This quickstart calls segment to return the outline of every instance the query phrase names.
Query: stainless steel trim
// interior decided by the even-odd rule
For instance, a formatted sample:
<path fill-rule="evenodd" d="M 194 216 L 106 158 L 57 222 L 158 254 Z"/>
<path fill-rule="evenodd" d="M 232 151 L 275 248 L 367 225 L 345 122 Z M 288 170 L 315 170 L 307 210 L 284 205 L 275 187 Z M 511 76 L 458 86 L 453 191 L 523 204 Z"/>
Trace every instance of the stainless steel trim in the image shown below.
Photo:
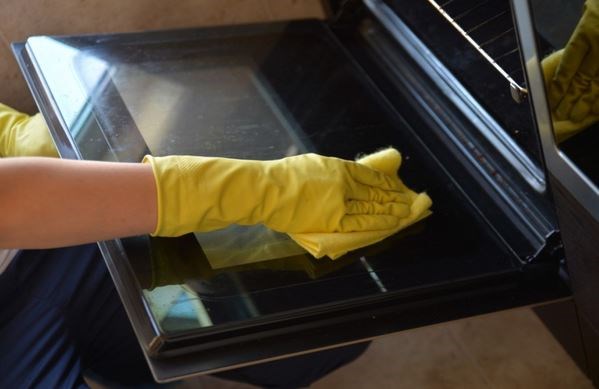
<path fill-rule="evenodd" d="M 528 76 L 529 89 L 539 131 L 543 150 L 548 170 L 556 177 L 573 196 L 592 216 L 595 220 L 599 222 L 599 188 L 562 152 L 558 149 L 554 135 L 550 112 L 548 106 L 543 77 L 541 69 L 540 61 L 534 39 L 536 34 L 532 21 L 532 17 L 528 2 L 524 1 L 512 1 L 516 23 L 520 37 L 522 53 L 525 61 L 525 65 Z"/>
<path fill-rule="evenodd" d="M 161 360 L 149 358 L 144 352 L 147 362 L 153 377 L 157 383 L 163 384 L 205 375 L 218 373 L 246 367 L 280 360 L 313 353 L 366 342 L 392 334 L 381 335 L 365 338 L 353 341 L 339 343 L 329 346 L 315 348 L 304 351 L 294 352 L 274 357 L 268 357 L 248 362 L 240 363 L 236 363 L 226 367 L 218 368 L 214 368 L 209 370 L 198 372 L 192 372 L 188 366 L 183 366 L 176 372 L 172 366 L 162 366 Z"/>
<path fill-rule="evenodd" d="M 423 68 L 427 69 L 432 80 L 438 85 L 448 98 L 454 102 L 462 111 L 465 116 L 479 129 L 481 133 L 515 169 L 537 192 L 541 193 L 545 191 L 546 185 L 544 173 L 515 142 L 500 125 L 477 101 L 430 50 L 415 35 L 382 0 L 364 0 L 365 4 L 393 36 Z"/>
<path fill-rule="evenodd" d="M 45 80 L 41 80 L 40 85 L 47 99 L 48 104 L 51 106 L 51 109 L 60 125 L 71 147 L 71 151 L 74 155 L 75 159 L 83 159 L 77 147 L 75 141 L 70 134 L 69 129 L 53 96 Z M 34 73 L 38 74 L 40 78 L 44 77 L 44 73 L 38 63 L 33 52 L 32 51 L 28 39 L 24 47 L 27 53 L 31 63 L 31 66 L 35 69 Z M 60 147 L 56 147 L 61 158 L 72 157 L 63 155 L 64 151 Z"/>
<path fill-rule="evenodd" d="M 158 325 L 151 314 L 145 298 L 137 295 L 132 289 L 135 283 L 129 270 L 124 268 L 128 263 L 124 249 L 120 240 L 115 238 L 115 240 L 103 241 L 98 242 L 98 246 L 105 262 L 125 310 L 141 348 L 145 351 L 143 355 L 147 355 L 160 340 L 161 332 Z M 141 303 L 134 301 L 138 296 Z"/>

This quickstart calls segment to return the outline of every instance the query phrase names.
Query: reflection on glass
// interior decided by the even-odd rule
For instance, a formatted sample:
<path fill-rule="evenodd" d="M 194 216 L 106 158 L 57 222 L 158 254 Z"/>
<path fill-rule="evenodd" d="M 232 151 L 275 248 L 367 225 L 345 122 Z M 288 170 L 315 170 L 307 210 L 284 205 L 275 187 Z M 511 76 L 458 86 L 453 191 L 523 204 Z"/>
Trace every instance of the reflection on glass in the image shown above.
<path fill-rule="evenodd" d="M 63 122 L 76 142 L 82 146 L 79 151 L 85 159 L 100 160 L 115 160 L 114 155 L 106 148 L 102 131 L 93 115 L 92 101 L 86 91 L 86 87 L 98 90 L 109 75 L 109 67 L 106 62 L 101 59 L 93 57 L 86 57 L 84 73 L 79 73 L 85 80 L 79 80 L 70 76 L 63 69 L 69 69 L 78 63 L 81 56 L 79 49 L 55 38 L 41 36 L 28 38 L 28 45 L 35 53 L 37 59 L 45 65 L 40 67 L 40 71 L 51 92 L 56 94 L 52 97 L 58 106 L 58 112 Z"/>
<path fill-rule="evenodd" d="M 542 65 L 545 78 L 546 88 L 556 141 L 559 147 L 574 164 L 596 184 L 599 184 L 599 159 L 596 151 L 599 145 L 599 0 L 575 1 L 556 0 L 550 1 L 540 1 L 536 0 L 532 2 L 541 54 L 543 58 Z"/>
<path fill-rule="evenodd" d="M 243 58 L 226 57 L 222 58 L 205 58 L 187 61 L 183 70 L 179 61 L 144 62 L 135 64 L 117 64 L 110 69 L 110 81 L 107 85 L 94 82 L 86 85 L 91 94 L 100 98 L 110 89 L 112 95 L 118 96 L 122 106 L 97 111 L 100 120 L 115 126 L 114 120 L 120 115 L 114 113 L 119 109 L 132 118 L 137 131 L 122 131 L 115 135 L 115 147 L 124 142 L 122 137 L 140 134 L 144 138 L 136 142 L 145 144 L 153 155 L 189 154 L 211 156 L 224 156 L 240 158 L 273 159 L 308 152 L 313 148 L 308 140 L 298 135 L 301 131 L 290 115 L 276 102 L 267 82 L 261 80 L 253 65 Z M 86 54 L 80 64 L 79 74 L 87 74 L 87 58 L 94 56 Z M 84 82 L 89 78 L 81 75 Z"/>
<path fill-rule="evenodd" d="M 33 37 L 28 40 L 28 44 L 32 49 L 36 51 L 36 57 L 45 64 L 41 69 L 50 90 L 60 90 L 65 86 L 69 93 L 54 99 L 60 103 L 60 112 L 66 125 L 70 128 L 78 121 L 80 116 L 86 109 L 88 102 L 88 97 L 84 89 L 74 79 L 67 76 L 64 71 L 65 67 L 69 68 L 78 54 L 79 50 L 64 43 L 57 39 L 46 37 Z M 65 77 L 55 77 L 61 74 Z"/>
<path fill-rule="evenodd" d="M 265 261 L 273 259 L 305 254 L 306 252 L 286 234 L 276 232 L 261 225 L 253 226 L 239 226 L 235 225 L 225 229 L 204 233 L 195 233 L 196 238 L 201 245 L 212 268 L 216 269 Z"/>
<path fill-rule="evenodd" d="M 149 245 L 151 264 L 148 277 L 141 277 L 143 293 L 154 319 L 165 332 L 181 331 L 194 328 L 211 326 L 227 321 L 236 321 L 260 316 L 261 310 L 253 301 L 252 295 L 261 291 L 265 286 L 264 281 L 268 279 L 271 289 L 289 284 L 289 279 L 299 283 L 303 280 L 316 280 L 344 267 L 354 262 L 356 258 L 347 258 L 336 261 L 323 261 L 317 260 L 306 254 L 279 253 L 279 257 L 265 260 L 263 256 L 259 262 L 231 263 L 226 266 L 217 262 L 215 267 L 208 257 L 203 246 L 199 246 L 197 237 L 202 235 L 189 234 L 180 238 L 149 238 Z M 222 307 L 216 312 L 209 308 L 215 305 Z M 361 260 L 369 266 L 363 256 Z"/>
<path fill-rule="evenodd" d="M 190 234 L 177 238 L 148 237 L 136 238 L 145 241 L 151 260 L 150 267 L 143 271 L 143 264 L 133 263 L 151 313 L 158 326 L 166 333 L 208 327 L 228 322 L 256 318 L 276 311 L 282 308 L 300 307 L 320 299 L 327 300 L 340 292 L 325 282 L 333 277 L 347 280 L 355 289 L 355 293 L 372 292 L 387 293 L 388 281 L 379 275 L 385 262 L 373 263 L 368 259 L 389 250 L 400 242 L 405 242 L 412 238 L 418 240 L 425 229 L 425 224 L 418 224 L 377 245 L 371 246 L 349 254 L 335 261 L 316 259 L 306 253 L 296 254 L 286 253 L 276 258 L 227 266 L 217 263 L 215 267 L 197 238 L 198 234 Z M 361 275 L 365 272 L 369 275 L 365 280 Z M 307 292 L 307 297 L 296 290 Z M 393 266 L 392 262 L 387 261 L 386 266 Z"/>
<path fill-rule="evenodd" d="M 205 327 L 213 325 L 209 315 L 201 301 L 195 293 L 184 285 L 167 285 L 150 290 L 144 290 L 143 292 L 148 302 L 154 318 L 165 331 L 181 331 L 194 329 L 198 327 Z"/>

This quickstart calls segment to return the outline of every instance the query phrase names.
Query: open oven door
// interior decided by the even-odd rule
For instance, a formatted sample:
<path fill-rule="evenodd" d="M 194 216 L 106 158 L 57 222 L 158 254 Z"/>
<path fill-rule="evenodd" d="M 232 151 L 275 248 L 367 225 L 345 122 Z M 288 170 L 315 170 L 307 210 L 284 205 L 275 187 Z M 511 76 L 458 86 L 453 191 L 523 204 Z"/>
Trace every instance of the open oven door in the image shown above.
<path fill-rule="evenodd" d="M 286 236 L 260 227 L 234 227 L 210 233 L 191 234 L 178 238 L 135 237 L 100 243 L 101 250 L 156 379 L 165 381 L 361 341 L 396 331 L 504 309 L 561 299 L 570 295 L 560 263 L 563 257 L 540 156 L 530 101 L 511 102 L 527 126 L 517 128 L 524 133 L 515 140 L 494 112 L 500 102 L 491 88 L 485 96 L 474 93 L 426 43 L 393 7 L 402 2 L 348 2 L 347 9 L 328 22 L 312 21 L 130 34 L 71 37 L 33 37 L 13 48 L 36 100 L 47 121 L 63 158 L 139 162 L 144 155 L 188 154 L 259 159 L 272 159 L 309 151 L 348 159 L 391 145 L 400 150 L 404 159 L 399 173 L 408 186 L 431 195 L 434 215 L 382 242 L 333 260 L 313 258 Z M 502 93 L 511 99 L 509 84 Z"/>

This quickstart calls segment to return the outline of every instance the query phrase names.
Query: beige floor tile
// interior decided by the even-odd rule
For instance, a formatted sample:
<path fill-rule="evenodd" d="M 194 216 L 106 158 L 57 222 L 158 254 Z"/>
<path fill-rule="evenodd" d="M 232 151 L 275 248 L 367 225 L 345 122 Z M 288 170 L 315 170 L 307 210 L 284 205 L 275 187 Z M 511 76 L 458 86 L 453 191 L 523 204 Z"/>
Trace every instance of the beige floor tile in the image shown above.
<path fill-rule="evenodd" d="M 360 389 L 364 388 L 391 389 L 433 388 L 437 389 L 452 388 L 486 388 L 487 386 L 483 376 L 479 373 L 472 361 L 462 355 L 453 338 L 444 326 L 428 327 L 381 338 L 375 341 L 364 355 L 357 360 L 324 378 L 311 387 L 315 389 L 342 388 Z"/>
<path fill-rule="evenodd" d="M 497 389 L 508 388 L 544 389 L 561 388 L 592 388 L 590 381 L 585 377 L 572 360 L 530 309 L 519 309 L 450 323 L 446 325 L 463 350 L 478 366 L 492 386 Z"/>
<path fill-rule="evenodd" d="M 8 40 L 21 40 L 31 35 L 48 34 L 67 34 L 136 31 L 143 30 L 258 22 L 273 19 L 289 19 L 322 16 L 323 11 L 319 0 L 178 0 L 175 7 L 172 2 L 158 0 L 129 0 L 125 2 L 116 0 L 88 0 L 84 1 L 74 0 L 53 1 L 39 0 L 3 0 L 3 11 L 0 15 L 0 28 Z"/>
<path fill-rule="evenodd" d="M 172 2 L 157 0 L 132 0 L 124 1 L 89 0 L 85 1 L 67 0 L 56 2 L 50 2 L 43 0 L 31 0 L 24 2 L 17 0 L 3 0 L 3 11 L 0 15 L 0 27 L 9 40 L 23 39 L 30 35 L 49 34 L 69 34 L 136 31 L 142 30 L 243 23 L 270 20 L 270 15 L 262 0 L 179 0 L 175 7 Z"/>

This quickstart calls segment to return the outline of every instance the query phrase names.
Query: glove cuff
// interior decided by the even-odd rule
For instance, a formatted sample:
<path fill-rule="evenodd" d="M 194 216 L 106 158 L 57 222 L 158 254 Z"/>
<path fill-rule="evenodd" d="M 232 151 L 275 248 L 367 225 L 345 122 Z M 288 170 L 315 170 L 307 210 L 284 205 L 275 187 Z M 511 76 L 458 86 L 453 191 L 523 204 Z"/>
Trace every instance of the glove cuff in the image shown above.
<path fill-rule="evenodd" d="M 155 184 L 157 197 L 156 201 L 157 211 L 157 216 L 156 227 L 154 231 L 149 235 L 154 236 L 159 236 L 161 231 L 161 227 L 163 223 L 163 210 L 162 212 L 164 202 L 163 195 L 161 188 L 161 181 L 159 173 L 158 175 L 159 169 L 155 163 L 155 158 L 150 155 L 147 155 L 143 157 L 142 163 L 151 165 L 154 177 Z"/>

